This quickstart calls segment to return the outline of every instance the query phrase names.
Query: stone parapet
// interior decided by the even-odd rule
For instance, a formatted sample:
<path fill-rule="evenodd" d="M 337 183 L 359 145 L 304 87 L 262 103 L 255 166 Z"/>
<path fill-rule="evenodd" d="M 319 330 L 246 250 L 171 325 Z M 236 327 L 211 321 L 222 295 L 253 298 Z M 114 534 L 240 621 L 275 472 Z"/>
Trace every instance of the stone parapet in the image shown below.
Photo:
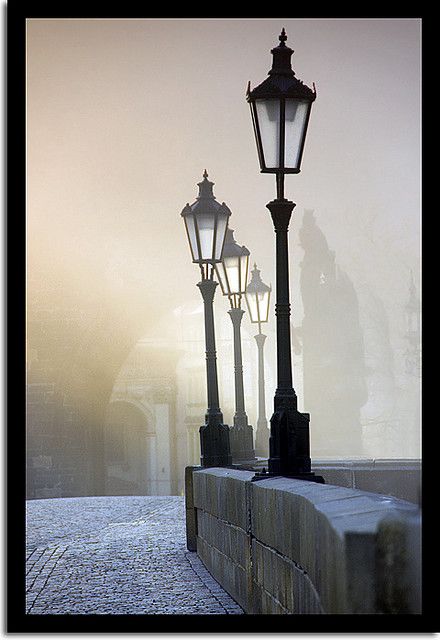
<path fill-rule="evenodd" d="M 420 459 L 313 459 L 312 464 L 312 470 L 316 473 L 323 476 L 327 483 L 391 496 L 418 504 L 421 500 L 421 490 L 422 472 Z"/>
<path fill-rule="evenodd" d="M 195 542 L 198 554 L 211 574 L 247 613 L 299 614 L 304 613 L 420 613 L 420 512 L 417 506 L 406 501 L 344 487 L 277 477 L 252 482 L 253 472 L 228 468 L 192 468 L 186 472 L 191 476 L 192 497 L 187 503 L 193 510 L 192 522 L 196 522 Z"/>

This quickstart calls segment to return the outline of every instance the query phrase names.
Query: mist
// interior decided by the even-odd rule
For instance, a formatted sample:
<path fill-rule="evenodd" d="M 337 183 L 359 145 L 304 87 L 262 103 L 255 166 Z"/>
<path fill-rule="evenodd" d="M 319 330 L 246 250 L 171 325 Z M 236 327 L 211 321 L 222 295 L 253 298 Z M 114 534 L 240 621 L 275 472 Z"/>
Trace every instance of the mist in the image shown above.
<path fill-rule="evenodd" d="M 282 26 L 286 30 L 296 76 L 318 89 L 308 128 L 301 174 L 286 177 L 286 197 L 296 202 L 289 233 L 294 379 L 300 410 L 310 412 L 312 458 L 420 458 L 420 247 L 421 21 L 417 19 L 288 19 L 27 19 L 27 444 L 29 497 L 130 493 L 180 494 L 185 464 L 199 464 L 198 430 L 206 412 L 205 354 L 202 299 L 196 285 L 201 276 L 191 257 L 180 211 L 197 197 L 197 184 L 206 168 L 217 198 L 233 211 L 229 224 L 238 243 L 247 246 L 266 284 L 275 284 L 275 236 L 266 203 L 275 197 L 275 178 L 260 173 L 249 111 L 245 98 L 247 82 L 256 87 L 267 75 Z M 234 408 L 232 328 L 226 299 L 218 286 L 214 302 L 221 407 L 227 424 L 231 424 Z M 253 337 L 257 332 L 246 314 L 243 321 L 243 360 L 246 409 L 251 425 L 257 425 L 257 351 Z M 275 295 L 273 291 L 265 350 L 267 417 L 272 415 L 276 376 Z"/>

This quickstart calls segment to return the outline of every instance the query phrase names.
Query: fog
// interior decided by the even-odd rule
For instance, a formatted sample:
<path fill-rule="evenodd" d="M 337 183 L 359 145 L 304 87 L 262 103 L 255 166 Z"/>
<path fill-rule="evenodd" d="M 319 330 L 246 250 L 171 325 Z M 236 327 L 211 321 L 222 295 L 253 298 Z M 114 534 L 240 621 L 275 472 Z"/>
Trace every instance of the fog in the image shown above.
<path fill-rule="evenodd" d="M 188 417 L 201 426 L 206 408 L 202 302 L 198 288 L 199 270 L 191 261 L 180 210 L 195 200 L 204 169 L 214 183 L 214 195 L 231 208 L 230 226 L 238 243 L 247 245 L 265 283 L 275 285 L 275 236 L 266 204 L 276 196 L 274 176 L 260 174 L 249 109 L 244 96 L 248 80 L 254 87 L 266 77 L 282 26 L 286 31 L 296 75 L 308 85 L 316 84 L 317 98 L 313 105 L 300 175 L 286 177 L 285 195 L 296 203 L 289 232 L 294 378 L 300 409 L 311 414 L 312 457 L 420 457 L 419 329 L 407 328 L 419 311 L 407 311 L 420 295 L 420 246 L 421 24 L 419 19 L 27 19 L 27 248 L 28 288 L 28 385 L 52 383 L 64 411 L 52 418 L 51 439 L 39 439 L 35 409 L 28 405 L 28 447 L 49 468 L 56 456 L 45 451 L 62 432 L 57 447 L 64 452 L 58 470 L 92 451 L 86 466 L 92 477 L 104 463 L 103 422 L 111 398 L 121 401 L 124 376 L 134 357 L 141 361 L 142 376 L 129 378 L 152 388 L 150 423 L 167 424 L 166 437 L 156 442 L 171 467 L 197 462 L 197 442 L 189 436 Z M 221 408 L 230 425 L 234 408 L 232 334 L 227 301 L 217 289 L 215 304 Z M 257 353 L 253 337 L 257 332 L 245 315 L 243 327 L 246 409 L 253 426 L 257 420 Z M 276 383 L 274 293 L 265 349 L 267 414 L 270 418 Z M 165 419 L 156 407 L 166 407 L 165 400 L 154 400 L 161 390 L 176 398 Z M 188 390 L 188 371 L 197 371 L 197 384 Z M 66 407 L 71 407 L 70 427 L 66 427 Z"/>

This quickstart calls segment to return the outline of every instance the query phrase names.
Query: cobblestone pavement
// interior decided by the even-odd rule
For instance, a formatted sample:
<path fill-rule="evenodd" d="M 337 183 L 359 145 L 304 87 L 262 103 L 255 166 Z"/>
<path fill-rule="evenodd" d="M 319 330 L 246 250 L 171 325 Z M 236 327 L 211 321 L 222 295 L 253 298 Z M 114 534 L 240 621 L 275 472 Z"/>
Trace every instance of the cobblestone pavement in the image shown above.
<path fill-rule="evenodd" d="M 220 586 L 210 575 L 196 554 L 186 550 L 184 498 L 179 496 L 157 496 L 68 498 L 27 501 L 27 556 L 26 580 L 27 614 L 243 614 L 243 610 Z"/>

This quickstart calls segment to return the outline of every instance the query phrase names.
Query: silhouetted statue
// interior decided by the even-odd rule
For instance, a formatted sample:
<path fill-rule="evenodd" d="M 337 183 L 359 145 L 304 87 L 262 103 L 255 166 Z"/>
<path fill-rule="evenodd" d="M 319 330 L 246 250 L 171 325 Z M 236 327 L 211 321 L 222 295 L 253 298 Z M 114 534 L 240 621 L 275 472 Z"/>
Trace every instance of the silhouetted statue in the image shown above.
<path fill-rule="evenodd" d="M 299 232 L 301 245 L 305 252 L 301 267 L 300 284 L 304 310 L 304 318 L 299 333 L 302 339 L 304 390 L 304 405 L 311 414 L 311 450 L 313 458 L 326 457 L 343 457 L 358 456 L 362 454 L 362 433 L 360 419 L 360 411 L 367 399 L 366 372 L 365 368 L 363 336 L 359 320 L 359 311 L 357 295 L 349 278 L 335 263 L 335 254 L 329 248 L 324 235 L 317 225 L 312 210 L 305 210 L 302 226 Z"/>

